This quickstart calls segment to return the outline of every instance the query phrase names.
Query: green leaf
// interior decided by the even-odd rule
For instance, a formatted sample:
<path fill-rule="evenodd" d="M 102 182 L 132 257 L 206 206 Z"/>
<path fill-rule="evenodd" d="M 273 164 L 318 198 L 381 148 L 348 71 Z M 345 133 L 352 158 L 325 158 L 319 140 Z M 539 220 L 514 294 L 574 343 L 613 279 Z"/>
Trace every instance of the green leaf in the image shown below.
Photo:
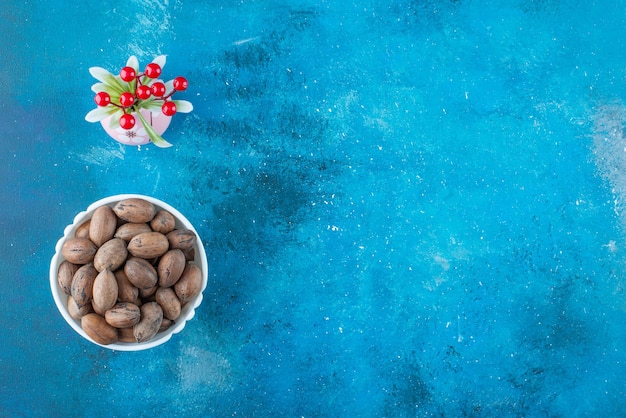
<path fill-rule="evenodd" d="M 86 116 L 85 115 L 85 120 L 89 122 L 98 122 L 102 120 L 120 110 L 121 109 L 111 106 L 104 107 L 99 107 L 88 112 Z"/>
<path fill-rule="evenodd" d="M 103 83 L 107 85 L 114 91 L 121 93 L 127 91 L 121 81 L 115 76 L 105 69 L 101 67 L 92 67 L 88 70 L 92 76 Z"/>
<path fill-rule="evenodd" d="M 173 100 L 174 104 L 175 102 L 177 112 L 184 113 L 190 113 L 193 109 L 193 105 L 189 101 L 183 100 Z"/>
<path fill-rule="evenodd" d="M 119 103 L 120 95 L 120 93 L 115 91 L 115 92 L 110 89 L 107 84 L 101 83 L 94 83 L 96 84 L 92 85 L 91 90 L 95 93 L 103 92 L 104 91 L 108 93 L 112 102 L 115 103 Z"/>
<path fill-rule="evenodd" d="M 143 100 L 139 102 L 138 106 L 139 108 L 148 110 L 152 112 L 161 112 L 162 105 L 163 101 L 157 101 L 151 98 L 152 99 Z"/>
<path fill-rule="evenodd" d="M 111 129 L 115 129 L 119 127 L 120 127 L 119 122 L 121 117 L 124 113 L 124 112 L 120 110 L 120 111 L 112 115 L 112 116 L 109 122 L 109 128 Z"/>
<path fill-rule="evenodd" d="M 171 147 L 172 144 L 163 139 L 145 119 L 141 113 L 142 112 L 136 112 L 140 119 L 151 141 L 157 146 L 163 148 Z"/>

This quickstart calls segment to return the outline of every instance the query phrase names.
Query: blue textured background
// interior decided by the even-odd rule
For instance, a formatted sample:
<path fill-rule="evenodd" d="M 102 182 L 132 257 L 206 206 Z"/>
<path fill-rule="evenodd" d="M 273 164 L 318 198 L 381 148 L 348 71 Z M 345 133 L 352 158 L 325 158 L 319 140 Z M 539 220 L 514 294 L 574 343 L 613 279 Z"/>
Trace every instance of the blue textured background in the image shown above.
<path fill-rule="evenodd" d="M 130 0 L 123 2 L 10 1 L 0 9 L 0 200 L 2 204 L 0 252 L 0 408 L 2 416 L 361 416 L 530 417 L 617 416 L 626 409 L 625 251 L 626 141 L 624 137 L 626 57 L 624 1 L 505 0 L 277 1 Z M 135 192 L 151 195 L 175 206 L 197 227 L 210 258 L 209 284 L 195 318 L 166 345 L 141 353 L 112 352 L 83 341 L 58 314 L 49 291 L 48 270 L 55 244 L 76 213 L 106 195 Z M 187 76 L 191 88 L 178 96 L 194 103 L 194 113 L 175 116 L 165 138 L 176 145 L 170 149 L 122 147 L 83 117 L 94 105 L 88 68 L 97 65 L 116 72 L 133 53 L 143 65 L 159 54 L 168 54 L 164 77 Z"/>

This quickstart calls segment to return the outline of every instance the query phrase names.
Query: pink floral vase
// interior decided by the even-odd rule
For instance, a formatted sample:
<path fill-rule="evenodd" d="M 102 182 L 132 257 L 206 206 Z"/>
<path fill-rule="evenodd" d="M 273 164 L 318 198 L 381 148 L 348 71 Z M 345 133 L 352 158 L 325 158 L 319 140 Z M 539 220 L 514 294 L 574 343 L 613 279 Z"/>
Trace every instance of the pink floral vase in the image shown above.
<path fill-rule="evenodd" d="M 149 143 L 150 139 L 139 117 L 133 112 L 136 119 L 136 124 L 132 129 L 128 130 L 124 129 L 119 126 L 111 128 L 110 125 L 110 116 L 102 120 L 101 123 L 103 128 L 112 138 L 121 143 L 127 145 L 144 145 Z M 160 112 L 153 113 L 142 108 L 141 112 L 146 121 L 152 126 L 159 135 L 162 135 L 167 129 L 171 121 L 171 116 L 167 116 Z"/>

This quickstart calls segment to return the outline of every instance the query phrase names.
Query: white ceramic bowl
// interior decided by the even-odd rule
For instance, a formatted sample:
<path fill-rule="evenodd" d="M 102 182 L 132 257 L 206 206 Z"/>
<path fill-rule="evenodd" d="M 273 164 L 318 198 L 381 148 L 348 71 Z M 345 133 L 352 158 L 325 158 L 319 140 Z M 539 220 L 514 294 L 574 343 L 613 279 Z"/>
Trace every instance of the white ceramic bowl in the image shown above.
<path fill-rule="evenodd" d="M 123 351 L 137 351 L 144 350 L 158 346 L 168 341 L 175 334 L 182 330 L 188 320 L 192 319 L 195 314 L 195 310 L 203 300 L 202 292 L 206 289 L 208 278 L 208 265 L 205 251 L 198 233 L 189 221 L 177 210 L 166 203 L 152 197 L 135 194 L 124 194 L 104 198 L 91 204 L 86 210 L 77 214 L 72 223 L 65 228 L 64 235 L 57 243 L 55 249 L 55 254 L 52 258 L 50 268 L 50 284 L 53 297 L 58 308 L 63 317 L 72 328 L 85 339 L 93 343 L 109 349 Z M 126 343 L 122 342 L 106 345 L 98 344 L 85 333 L 81 327 L 80 322 L 71 317 L 67 308 L 67 301 L 68 297 L 59 286 L 57 278 L 59 265 L 65 260 L 61 253 L 61 249 L 66 239 L 74 237 L 76 229 L 84 222 L 91 218 L 96 208 L 105 205 L 114 206 L 117 202 L 129 198 L 140 198 L 150 202 L 156 206 L 157 210 L 163 209 L 169 211 L 176 219 L 176 228 L 184 228 L 194 231 L 197 237 L 195 248 L 195 258 L 194 263 L 202 270 L 202 291 L 194 299 L 189 301 L 182 309 L 180 316 L 170 328 L 157 334 L 153 339 L 142 343 Z"/>

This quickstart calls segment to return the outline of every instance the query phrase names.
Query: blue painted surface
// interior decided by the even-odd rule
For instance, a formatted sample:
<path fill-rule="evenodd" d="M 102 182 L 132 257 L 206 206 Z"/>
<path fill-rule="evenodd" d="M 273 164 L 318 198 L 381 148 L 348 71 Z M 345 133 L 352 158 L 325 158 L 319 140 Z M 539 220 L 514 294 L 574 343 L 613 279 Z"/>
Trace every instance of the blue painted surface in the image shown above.
<path fill-rule="evenodd" d="M 0 406 L 3 416 L 421 416 L 472 417 L 617 416 L 626 408 L 624 252 L 626 182 L 624 82 L 626 63 L 624 2 L 427 0 L 378 2 L 276 1 L 209 2 L 186 0 L 157 2 L 133 0 L 117 4 L 11 1 L 0 10 L 0 124 L 3 145 L 0 154 L 1 295 Z M 56 241 L 75 214 L 103 196 L 142 192 L 168 202 L 187 216 L 202 236 L 210 262 L 209 285 L 194 319 L 166 345 L 141 353 L 112 352 L 81 340 L 60 317 L 50 295 L 47 272 Z M 132 53 L 143 63 L 167 53 L 166 76 L 186 75 L 191 88 L 179 96 L 194 103 L 194 113 L 176 116 L 165 136 L 173 149 L 121 147 L 83 117 L 93 106 L 88 68 L 97 64 L 115 72 Z"/>

